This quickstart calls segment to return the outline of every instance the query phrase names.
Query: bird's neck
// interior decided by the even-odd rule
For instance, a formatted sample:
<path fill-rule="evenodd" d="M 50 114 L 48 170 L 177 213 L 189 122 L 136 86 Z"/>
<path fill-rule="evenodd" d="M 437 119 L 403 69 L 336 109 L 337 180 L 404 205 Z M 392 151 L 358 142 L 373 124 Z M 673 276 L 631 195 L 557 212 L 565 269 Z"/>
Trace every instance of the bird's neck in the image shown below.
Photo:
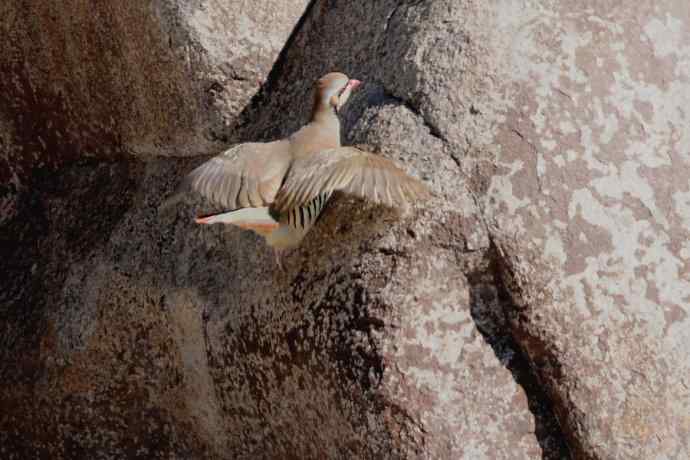
<path fill-rule="evenodd" d="M 325 133 L 329 133 L 332 138 L 333 136 L 333 141 L 339 144 L 340 140 L 340 122 L 337 114 L 332 106 L 328 105 L 326 105 L 319 107 L 315 107 L 311 118 L 310 125 L 315 126 L 318 132 L 325 134 Z"/>
<path fill-rule="evenodd" d="M 334 124 L 335 123 L 339 124 L 338 114 L 337 113 L 335 107 L 330 104 L 326 101 L 316 99 L 312 111 L 311 118 L 310 122 Z"/>

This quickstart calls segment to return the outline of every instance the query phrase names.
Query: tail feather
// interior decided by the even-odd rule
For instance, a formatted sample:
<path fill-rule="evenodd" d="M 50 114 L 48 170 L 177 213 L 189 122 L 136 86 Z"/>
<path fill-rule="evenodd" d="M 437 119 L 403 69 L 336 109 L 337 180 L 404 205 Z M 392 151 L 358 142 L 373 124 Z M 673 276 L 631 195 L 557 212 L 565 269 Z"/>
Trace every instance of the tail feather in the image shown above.
<path fill-rule="evenodd" d="M 244 229 L 252 230 L 261 235 L 265 235 L 269 234 L 279 227 L 279 223 L 271 215 L 268 207 L 262 207 L 258 208 L 246 208 L 229 212 L 196 218 L 195 222 L 199 224 L 212 224 L 219 223 L 235 225 Z"/>

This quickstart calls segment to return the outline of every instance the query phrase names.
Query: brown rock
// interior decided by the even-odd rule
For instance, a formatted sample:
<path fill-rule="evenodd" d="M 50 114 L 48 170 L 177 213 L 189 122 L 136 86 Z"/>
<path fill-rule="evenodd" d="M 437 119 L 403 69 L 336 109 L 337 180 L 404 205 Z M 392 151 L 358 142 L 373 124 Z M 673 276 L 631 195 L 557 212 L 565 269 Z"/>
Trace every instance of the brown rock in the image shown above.
<path fill-rule="evenodd" d="M 281 8 L 271 8 L 269 1 L 250 2 L 245 0 L 184 2 L 171 1 L 128 5 L 110 2 L 95 6 L 90 1 L 70 0 L 57 4 L 29 0 L 17 2 L 4 2 L 0 7 L 0 57 L 0 116 L 1 122 L 0 181 L 3 185 L 0 207 L 0 218 L 6 220 L 17 214 L 19 194 L 46 181 L 39 174 L 51 176 L 64 165 L 91 158 L 153 157 L 163 155 L 185 156 L 217 152 L 226 144 L 230 124 L 260 87 L 286 39 L 306 6 L 306 0 L 292 0 L 281 3 Z"/>
<path fill-rule="evenodd" d="M 690 454 L 690 395 L 686 383 L 690 363 L 687 314 L 690 285 L 684 272 L 689 210 L 685 205 L 690 169 L 687 122 L 683 114 L 690 99 L 690 69 L 684 64 L 690 57 L 687 3 L 675 1 L 641 3 L 621 8 L 619 2 L 599 2 L 588 12 L 568 3 L 522 12 L 526 18 L 500 17 L 495 25 L 505 36 L 520 37 L 506 48 L 496 90 L 508 100 L 504 120 L 495 127 L 496 163 L 502 172 L 493 177 L 487 196 L 486 214 L 503 261 L 503 275 L 517 304 L 525 308 L 510 319 L 535 363 L 545 362 L 542 378 L 556 396 L 561 417 L 583 456 L 602 458 L 687 458 Z"/>
<path fill-rule="evenodd" d="M 0 453 L 3 458 L 172 458 L 449 458 L 490 459 L 579 458 L 687 458 L 690 424 L 687 247 L 690 218 L 685 110 L 690 96 L 687 3 L 671 0 L 622 8 L 620 2 L 488 5 L 474 0 L 313 2 L 271 72 L 263 92 L 253 100 L 248 80 L 267 71 L 302 6 L 237 9 L 209 0 L 198 6 L 168 2 L 154 10 L 133 6 L 90 9 L 73 1 L 53 23 L 53 8 L 28 2 L 0 7 L 5 35 L 3 72 L 0 117 L 0 153 L 9 161 L 10 193 L 0 197 L 3 287 L 0 300 Z M 159 158 L 214 153 L 221 139 L 258 139 L 288 134 L 305 120 L 312 80 L 329 70 L 340 70 L 366 82 L 345 113 L 345 138 L 396 159 L 431 185 L 437 197 L 412 215 L 402 216 L 342 197 L 333 201 L 302 247 L 287 258 L 287 273 L 275 272 L 270 251 L 252 234 L 232 229 L 193 227 L 194 206 L 181 206 L 162 216 L 157 207 L 195 160 Z M 239 11 L 252 11 L 252 27 Z M 261 42 L 280 28 L 276 41 Z"/>

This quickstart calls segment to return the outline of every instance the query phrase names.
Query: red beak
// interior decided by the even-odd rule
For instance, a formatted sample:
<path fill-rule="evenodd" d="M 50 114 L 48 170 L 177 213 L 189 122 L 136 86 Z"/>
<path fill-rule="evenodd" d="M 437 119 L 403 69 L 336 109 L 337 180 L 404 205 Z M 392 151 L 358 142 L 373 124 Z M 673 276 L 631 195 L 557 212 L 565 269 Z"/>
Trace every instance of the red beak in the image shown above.
<path fill-rule="evenodd" d="M 353 90 L 357 88 L 362 82 L 358 80 L 354 79 L 350 79 L 348 82 L 348 87 Z"/>

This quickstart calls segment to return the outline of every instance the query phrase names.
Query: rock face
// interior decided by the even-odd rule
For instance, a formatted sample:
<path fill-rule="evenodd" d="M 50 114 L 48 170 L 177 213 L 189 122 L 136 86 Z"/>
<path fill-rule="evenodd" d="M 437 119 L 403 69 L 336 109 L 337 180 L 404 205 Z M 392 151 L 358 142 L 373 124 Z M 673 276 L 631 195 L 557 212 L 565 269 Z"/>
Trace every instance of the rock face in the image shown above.
<path fill-rule="evenodd" d="M 690 138 L 686 107 L 690 106 L 690 6 L 682 0 L 625 4 L 615 1 L 534 3 L 504 0 L 489 5 L 473 0 L 313 2 L 169 1 L 152 6 L 88 6 L 73 0 L 60 9 L 29 1 L 0 6 L 4 41 L 0 46 L 0 154 L 3 183 L 0 209 L 3 286 L 0 300 L 0 453 L 3 458 L 602 458 L 690 458 L 690 321 L 687 314 L 690 297 Z M 189 222 L 199 205 L 182 205 L 164 215 L 157 208 L 198 156 L 214 154 L 228 141 L 272 138 L 290 133 L 306 120 L 312 81 L 335 68 L 366 82 L 343 114 L 345 140 L 398 160 L 432 187 L 436 198 L 406 217 L 342 196 L 333 201 L 302 247 L 288 258 L 286 273 L 275 272 L 270 252 L 258 237 L 235 229 L 199 228 Z M 268 79 L 257 96 L 256 79 Z"/>
<path fill-rule="evenodd" d="M 510 96 L 504 122 L 495 131 L 497 170 L 488 188 L 485 209 L 503 264 L 503 276 L 518 307 L 510 320 L 548 386 L 553 388 L 562 421 L 567 419 L 568 431 L 584 454 L 605 458 L 686 458 L 690 453 L 690 370 L 688 301 L 690 297 L 688 178 L 690 171 L 690 133 L 686 108 L 690 100 L 690 25 L 687 20 L 690 7 L 684 2 L 667 1 L 624 6 L 618 2 L 599 2 L 592 13 L 567 3 L 529 12 L 530 22 L 505 16 L 497 18 L 497 27 L 518 38 L 509 47 L 510 61 L 501 93 Z"/>

